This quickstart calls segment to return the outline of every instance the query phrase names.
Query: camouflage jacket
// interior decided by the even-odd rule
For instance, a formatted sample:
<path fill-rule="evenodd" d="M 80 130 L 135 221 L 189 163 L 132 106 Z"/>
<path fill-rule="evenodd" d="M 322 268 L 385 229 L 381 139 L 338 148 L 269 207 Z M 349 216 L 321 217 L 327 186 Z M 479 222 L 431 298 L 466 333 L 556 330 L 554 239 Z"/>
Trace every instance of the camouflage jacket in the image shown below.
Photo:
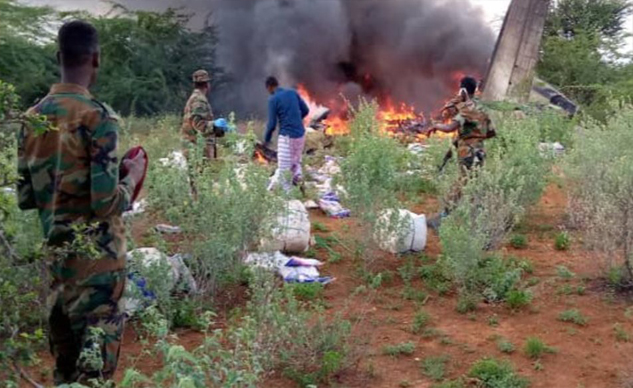
<path fill-rule="evenodd" d="M 64 254 L 63 259 L 55 257 L 59 275 L 66 279 L 78 278 L 99 273 L 124 269 L 126 249 L 124 227 L 121 215 L 129 207 L 135 183 L 128 179 L 120 181 L 117 148 L 119 127 L 116 116 L 108 107 L 96 101 L 84 87 L 72 84 L 55 84 L 48 95 L 28 111 L 27 114 L 44 115 L 53 129 L 37 136 L 27 125 L 20 130 L 18 142 L 18 171 L 20 178 L 18 185 L 19 207 L 24 210 L 38 209 L 46 243 L 53 247 L 66 247 L 76 241 L 76 228 L 85 228 L 81 233 L 89 239 L 93 255 L 71 251 Z"/>
<path fill-rule="evenodd" d="M 457 121 L 460 125 L 458 136 L 458 140 L 477 139 L 487 139 L 493 129 L 491 121 L 488 115 L 480 106 L 476 98 L 464 100 L 462 96 L 457 96 L 449 101 L 442 110 L 442 114 L 445 119 L 449 119 L 453 121 Z"/>
<path fill-rule="evenodd" d="M 212 110 L 205 95 L 197 89 L 195 88 L 185 107 L 184 112 L 183 124 L 181 130 L 182 135 L 184 139 L 191 142 L 195 142 L 197 137 L 198 132 L 207 137 L 213 136 L 213 126 L 212 128 L 213 115 Z"/>

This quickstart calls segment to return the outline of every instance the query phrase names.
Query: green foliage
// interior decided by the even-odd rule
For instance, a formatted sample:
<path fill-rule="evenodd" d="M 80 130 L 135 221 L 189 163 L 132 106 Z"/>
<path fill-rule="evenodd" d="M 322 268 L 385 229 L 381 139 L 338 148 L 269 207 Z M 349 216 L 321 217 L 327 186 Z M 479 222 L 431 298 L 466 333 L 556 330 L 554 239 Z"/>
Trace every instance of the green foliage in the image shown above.
<path fill-rule="evenodd" d="M 570 309 L 560 313 L 558 319 L 563 322 L 568 322 L 573 323 L 579 326 L 584 326 L 588 324 L 588 319 L 584 316 L 582 314 L 579 310 L 575 309 Z"/>
<path fill-rule="evenodd" d="M 314 302 L 319 300 L 323 297 L 324 289 L 323 285 L 319 283 L 302 283 L 298 284 L 287 285 L 293 290 L 294 295 L 299 301 L 310 302 Z"/>
<path fill-rule="evenodd" d="M 525 388 L 529 386 L 529 381 L 516 373 L 512 365 L 506 361 L 500 361 L 493 358 L 485 358 L 476 362 L 470 369 L 468 376 L 479 380 L 479 386 L 483 388 Z"/>
<path fill-rule="evenodd" d="M 214 86 L 220 86 L 224 80 L 221 71 L 215 64 L 216 31 L 207 19 L 203 28 L 194 31 L 189 29 L 191 16 L 181 10 L 169 9 L 162 13 L 129 10 L 116 4 L 107 16 L 95 16 L 85 12 L 57 13 L 49 8 L 22 5 L 12 0 L 1 0 L 0 5 L 0 17 L 3 21 L 0 31 L 0 77 L 16 85 L 16 90 L 27 106 L 47 93 L 49 86 L 59 77 L 55 55 L 54 30 L 50 27 L 70 18 L 81 18 L 93 23 L 99 32 L 103 60 L 94 94 L 125 115 L 145 115 L 181 111 L 191 91 L 191 73 L 202 67 L 214 75 Z"/>
<path fill-rule="evenodd" d="M 555 349 L 548 346 L 541 340 L 535 337 L 531 337 L 526 340 L 526 343 L 524 349 L 525 355 L 534 360 L 540 359 L 544 354 L 551 353 L 555 353 L 556 351 Z"/>
<path fill-rule="evenodd" d="M 578 33 L 583 31 L 602 34 L 604 37 L 617 38 L 622 34 L 626 18 L 631 12 L 631 4 L 625 0 L 560 0 L 551 9 L 546 25 L 546 35 L 555 36 L 563 35 L 569 37 L 576 37 Z"/>
<path fill-rule="evenodd" d="M 516 350 L 516 348 L 514 344 L 508 340 L 503 338 L 501 338 L 497 340 L 497 346 L 498 348 L 502 353 L 511 354 Z"/>
<path fill-rule="evenodd" d="M 615 337 L 618 342 L 629 342 L 631 341 L 631 337 L 630 333 L 623 328 L 621 324 L 617 323 L 615 323 L 613 328 Z"/>
<path fill-rule="evenodd" d="M 420 334 L 429 324 L 431 320 L 431 317 L 429 313 L 423 310 L 421 310 L 416 313 L 411 328 L 411 332 L 415 334 Z"/>
<path fill-rule="evenodd" d="M 442 356 L 434 356 L 425 358 L 422 362 L 422 370 L 425 376 L 437 382 L 441 381 L 444 377 L 446 373 L 446 365 L 450 359 L 448 356 L 444 355 Z"/>
<path fill-rule="evenodd" d="M 465 314 L 476 310 L 478 305 L 480 301 L 479 297 L 475 295 L 464 293 L 462 293 L 459 298 L 456 307 L 456 311 L 461 314 Z"/>
<path fill-rule="evenodd" d="M 506 298 L 506 302 L 509 307 L 513 310 L 517 310 L 525 307 L 530 304 L 533 298 L 532 294 L 530 292 L 522 290 L 512 290 L 508 292 Z"/>
<path fill-rule="evenodd" d="M 555 241 L 555 246 L 556 250 L 563 251 L 569 250 L 569 249 L 571 245 L 571 241 L 568 233 L 566 232 L 561 232 L 556 236 Z"/>
<path fill-rule="evenodd" d="M 511 237 L 510 242 L 511 246 L 516 249 L 523 249 L 527 248 L 528 244 L 528 239 L 526 235 L 520 234 L 516 234 Z"/>
<path fill-rule="evenodd" d="M 432 388 L 464 388 L 467 386 L 466 385 L 462 379 L 447 381 L 446 381 L 436 384 L 433 385 Z"/>
<path fill-rule="evenodd" d="M 498 124 L 500 137 L 490 142 L 486 164 L 481 170 L 471 176 L 462 191 L 462 198 L 448 218 L 443 221 L 439 233 L 445 258 L 460 292 L 481 293 L 489 300 L 503 300 L 507 292 L 512 289 L 520 277 L 521 270 L 504 268 L 506 264 L 486 256 L 485 251 L 499 246 L 523 216 L 526 208 L 539 200 L 545 186 L 550 161 L 538 152 L 538 119 L 530 118 L 520 121 L 507 118 L 500 118 Z"/>
<path fill-rule="evenodd" d="M 616 113 L 609 118 L 605 125 L 590 120 L 578 134 L 575 141 L 576 145 L 566 161 L 565 174 L 570 181 L 570 216 L 575 225 L 583 231 L 583 242 L 590 248 L 598 252 L 603 260 L 604 271 L 616 267 L 625 267 L 626 273 L 622 280 L 625 285 L 633 280 L 633 267 L 631 263 L 633 256 L 633 235 L 629 232 L 633 223 L 633 198 L 630 194 L 633 190 L 633 164 L 631 150 L 633 146 L 633 107 L 625 105 L 618 108 Z"/>
<path fill-rule="evenodd" d="M 415 350 L 415 346 L 413 342 L 400 343 L 400 344 L 384 346 L 383 350 L 383 354 L 395 357 L 402 355 L 412 355 Z"/>
<path fill-rule="evenodd" d="M 561 265 L 556 267 L 557 276 L 564 280 L 570 280 L 574 278 L 575 276 L 576 275 L 565 266 Z"/>

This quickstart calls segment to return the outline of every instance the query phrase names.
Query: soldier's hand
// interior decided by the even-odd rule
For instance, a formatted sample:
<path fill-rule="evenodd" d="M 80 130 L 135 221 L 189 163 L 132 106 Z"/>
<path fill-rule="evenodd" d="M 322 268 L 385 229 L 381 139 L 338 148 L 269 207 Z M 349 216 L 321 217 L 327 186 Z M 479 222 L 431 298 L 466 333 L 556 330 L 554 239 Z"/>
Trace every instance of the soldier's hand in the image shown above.
<path fill-rule="evenodd" d="M 128 171 L 128 175 L 133 181 L 136 184 L 142 180 L 145 171 L 146 165 L 146 160 L 144 151 L 140 150 L 134 158 L 124 160 L 123 162 L 125 166 Z"/>

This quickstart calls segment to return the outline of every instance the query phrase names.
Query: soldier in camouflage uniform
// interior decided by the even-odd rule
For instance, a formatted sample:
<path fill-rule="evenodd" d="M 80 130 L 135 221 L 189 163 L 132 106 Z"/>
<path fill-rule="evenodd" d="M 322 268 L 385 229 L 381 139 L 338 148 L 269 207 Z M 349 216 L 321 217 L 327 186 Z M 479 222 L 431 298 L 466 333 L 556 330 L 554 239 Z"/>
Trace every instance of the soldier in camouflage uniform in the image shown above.
<path fill-rule="evenodd" d="M 184 116 L 181 131 L 184 140 L 187 146 L 196 144 L 199 133 L 206 139 L 205 150 L 205 157 L 210 160 L 215 159 L 217 155 L 216 142 L 213 123 L 213 112 L 206 96 L 210 89 L 210 78 L 208 72 L 204 70 L 198 70 L 193 74 L 194 90 L 187 103 L 184 110 Z"/>
<path fill-rule="evenodd" d="M 132 194 L 142 176 L 145 162 L 142 155 L 125 162 L 130 174 L 120 181 L 117 148 L 119 126 L 112 110 L 92 97 L 88 89 L 94 83 L 100 60 L 97 32 L 92 25 L 82 21 L 72 21 L 61 27 L 58 36 L 62 82 L 52 86 L 49 94 L 29 110 L 28 114 L 46 116 L 51 129 L 40 135 L 26 125 L 20 130 L 18 148 L 18 171 L 21 179 L 18 184 L 19 207 L 24 210 L 38 209 L 47 247 L 52 284 L 49 299 L 50 348 L 57 361 L 54 376 L 56 384 L 79 382 L 87 386 L 97 380 L 107 382 L 112 378 L 117 365 L 124 321 L 121 300 L 125 284 L 126 242 L 122 213 L 130 207 Z"/>
<path fill-rule="evenodd" d="M 187 102 L 184 110 L 183 123 L 181 128 L 181 132 L 183 139 L 183 153 L 188 160 L 189 176 L 191 191 L 194 197 L 198 196 L 194 179 L 195 171 L 200 169 L 201 165 L 195 166 L 195 161 L 188 157 L 191 148 L 196 146 L 199 134 L 203 136 L 205 140 L 204 151 L 204 157 L 206 161 L 211 161 L 217 157 L 217 150 L 213 122 L 213 115 L 211 107 L 206 96 L 210 89 L 210 77 L 207 71 L 203 70 L 197 70 L 193 75 L 194 91 Z"/>
<path fill-rule="evenodd" d="M 466 183 L 469 176 L 474 168 L 483 166 L 486 154 L 484 145 L 484 141 L 496 136 L 496 132 L 488 115 L 481 109 L 475 97 L 477 86 L 477 81 L 470 77 L 466 77 L 461 80 L 459 94 L 445 105 L 442 111 L 442 115 L 447 124 L 436 124 L 429 132 L 439 131 L 447 133 L 456 133 L 457 137 L 454 143 L 457 153 L 461 177 L 448 199 L 448 204 L 455 204 L 461 197 L 461 189 Z M 450 213 L 448 208 L 442 214 L 430 220 L 429 225 L 433 228 L 439 227 L 439 221 Z"/>

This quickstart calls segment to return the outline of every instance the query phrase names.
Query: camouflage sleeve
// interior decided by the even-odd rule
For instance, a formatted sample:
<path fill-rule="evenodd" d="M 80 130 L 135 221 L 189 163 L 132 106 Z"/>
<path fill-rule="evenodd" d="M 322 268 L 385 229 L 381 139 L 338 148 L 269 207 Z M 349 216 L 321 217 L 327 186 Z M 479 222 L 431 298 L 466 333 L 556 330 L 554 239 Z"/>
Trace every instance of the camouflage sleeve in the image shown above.
<path fill-rule="evenodd" d="M 22 127 L 18 135 L 18 167 L 17 165 L 19 179 L 17 185 L 18 205 L 21 210 L 29 210 L 34 209 L 37 207 L 35 199 L 34 189 L 29 168 L 27 162 L 24 145 L 25 137 L 25 127 Z"/>
<path fill-rule="evenodd" d="M 209 104 L 205 101 L 195 101 L 192 106 L 191 115 L 192 127 L 198 132 L 202 133 L 203 135 L 207 135 L 211 133 L 213 129 L 211 123 L 213 119 L 213 115 L 210 108 Z"/>
<path fill-rule="evenodd" d="M 98 125 L 93 134 L 91 145 L 91 207 L 96 216 L 103 218 L 121 214 L 130 207 L 135 184 L 129 177 L 119 182 L 119 168 L 117 154 L 118 132 L 119 128 L 115 119 L 107 118 Z"/>

